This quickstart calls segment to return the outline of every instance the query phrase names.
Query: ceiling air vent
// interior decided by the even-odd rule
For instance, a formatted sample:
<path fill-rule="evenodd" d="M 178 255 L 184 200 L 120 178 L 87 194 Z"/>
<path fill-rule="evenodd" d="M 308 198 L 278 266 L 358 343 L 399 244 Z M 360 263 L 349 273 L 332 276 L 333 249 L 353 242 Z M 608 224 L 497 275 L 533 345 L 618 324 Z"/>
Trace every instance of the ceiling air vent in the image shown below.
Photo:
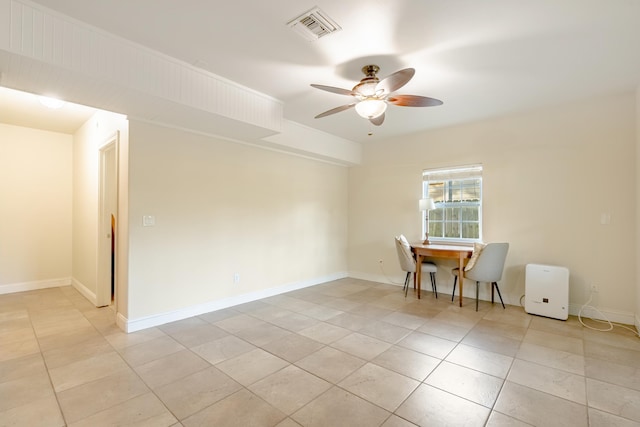
<path fill-rule="evenodd" d="M 340 30 L 342 28 L 317 7 L 316 7 L 295 18 L 286 24 L 293 29 L 299 34 L 309 41 L 313 41 L 332 33 Z"/>

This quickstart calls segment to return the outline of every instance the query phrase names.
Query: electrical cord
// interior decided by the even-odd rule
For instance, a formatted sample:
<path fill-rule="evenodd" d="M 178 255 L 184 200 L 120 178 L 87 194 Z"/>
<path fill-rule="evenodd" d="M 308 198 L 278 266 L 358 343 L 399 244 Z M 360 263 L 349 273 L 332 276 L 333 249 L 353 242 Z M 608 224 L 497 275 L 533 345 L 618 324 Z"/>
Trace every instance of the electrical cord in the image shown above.
<path fill-rule="evenodd" d="M 613 330 L 615 325 L 620 328 L 626 329 L 634 333 L 638 337 L 640 337 L 640 334 L 635 330 L 629 327 L 622 325 L 617 324 L 613 324 L 603 313 L 596 308 L 589 305 L 593 298 L 593 294 L 591 294 L 588 300 L 583 304 L 578 313 L 578 319 L 581 324 L 585 327 L 589 329 L 601 332 L 607 332 Z M 586 318 L 594 322 L 599 323 L 607 324 L 608 325 L 607 329 L 592 327 L 583 322 L 582 313 L 585 308 L 589 308 L 599 314 L 605 320 L 595 319 L 591 317 Z"/>
<path fill-rule="evenodd" d="M 593 298 L 593 292 L 589 297 L 588 301 L 583 304 L 578 313 L 578 319 L 581 325 L 589 329 L 601 332 L 607 332 L 613 330 L 615 326 L 621 328 L 626 329 L 632 332 L 640 338 L 640 334 L 635 330 L 629 327 L 622 325 L 618 324 L 614 324 L 600 311 L 596 308 L 589 305 Z M 599 323 L 603 323 L 608 325 L 607 329 L 596 328 L 592 326 L 587 325 L 583 320 L 582 314 L 585 308 L 589 308 L 599 314 L 605 320 L 595 319 L 592 317 L 585 317 L 594 322 Z M 519 302 L 520 306 L 524 307 L 522 301 L 525 296 L 524 293 L 520 298 Z"/>
<path fill-rule="evenodd" d="M 381 271 L 382 273 L 389 282 L 395 285 L 404 286 L 404 282 L 400 283 L 401 282 L 396 282 L 388 276 L 384 270 L 382 261 L 379 261 L 378 263 Z"/>

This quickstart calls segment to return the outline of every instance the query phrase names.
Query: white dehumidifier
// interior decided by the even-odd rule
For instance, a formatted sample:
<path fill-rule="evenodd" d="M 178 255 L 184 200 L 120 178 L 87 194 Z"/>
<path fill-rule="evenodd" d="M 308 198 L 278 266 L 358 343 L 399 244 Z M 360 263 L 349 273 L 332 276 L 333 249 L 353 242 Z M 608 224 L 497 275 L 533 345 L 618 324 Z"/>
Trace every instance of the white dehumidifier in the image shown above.
<path fill-rule="evenodd" d="M 564 320 L 568 319 L 569 291 L 569 271 L 566 267 L 534 264 L 527 264 L 525 272 L 525 310 L 527 313 Z"/>

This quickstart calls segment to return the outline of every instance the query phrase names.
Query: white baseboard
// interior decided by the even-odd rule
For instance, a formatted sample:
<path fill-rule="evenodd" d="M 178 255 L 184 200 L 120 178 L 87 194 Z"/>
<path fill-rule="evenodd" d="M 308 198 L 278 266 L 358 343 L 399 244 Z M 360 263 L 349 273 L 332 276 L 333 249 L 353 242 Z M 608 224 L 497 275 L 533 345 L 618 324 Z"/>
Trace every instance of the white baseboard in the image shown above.
<path fill-rule="evenodd" d="M 289 284 L 277 287 L 235 296 L 187 307 L 177 310 L 153 315 L 135 319 L 128 319 L 118 312 L 116 320 L 118 326 L 124 331 L 129 333 L 172 322 L 214 311 L 227 308 L 261 299 L 312 286 L 331 281 L 348 277 L 346 271 L 327 276 Z"/>
<path fill-rule="evenodd" d="M 385 275 L 378 275 L 360 272 L 350 272 L 349 277 L 397 286 L 404 286 L 404 276 L 392 278 Z M 450 296 L 453 289 L 453 275 L 445 277 L 446 279 L 451 278 L 450 280 L 443 280 L 441 276 L 437 278 L 437 287 L 438 293 L 446 294 Z M 466 285 L 463 290 L 465 298 L 473 298 L 475 301 L 475 286 L 469 286 L 469 284 L 474 282 L 465 282 Z M 486 286 L 481 287 L 479 300 L 483 301 L 490 301 L 490 287 Z M 423 291 L 431 292 L 431 284 L 428 280 L 428 275 L 426 286 L 423 278 L 422 287 Z M 506 305 L 511 303 L 508 299 L 508 295 L 502 295 Z M 500 302 L 496 294 L 495 298 Z M 411 280 L 411 286 L 413 286 L 413 282 Z M 459 286 L 455 289 L 459 290 Z M 513 305 L 520 305 L 519 304 L 511 304 Z"/>
<path fill-rule="evenodd" d="M 71 278 L 67 277 L 67 278 L 50 279 L 46 280 L 34 281 L 10 284 L 4 285 L 0 285 L 0 294 L 4 294 L 28 291 L 41 289 L 58 287 L 63 286 L 67 286 L 71 284 Z"/>
<path fill-rule="evenodd" d="M 635 325 L 636 329 L 640 332 L 640 316 L 633 313 L 620 312 L 604 309 L 598 309 L 600 313 L 586 308 L 581 315 L 586 318 L 593 318 L 599 320 L 608 320 L 615 323 L 630 325 Z M 349 277 L 382 283 L 403 286 L 403 283 L 396 283 L 390 281 L 392 280 L 400 280 L 395 278 L 390 278 L 385 275 L 359 272 L 349 272 Z M 441 279 L 438 284 L 438 292 L 450 293 L 452 289 L 452 283 L 441 284 Z M 579 304 L 569 304 L 569 314 L 577 316 L 583 306 Z M 475 290 L 467 291 L 475 287 L 465 285 L 464 292 L 465 297 L 471 298 L 475 298 Z M 490 301 L 490 293 L 484 289 L 480 294 L 480 300 L 486 301 Z M 509 300 L 509 296 L 503 294 L 504 304 L 520 305 L 519 300 L 513 303 Z M 423 282 L 423 290 L 425 289 Z"/>
<path fill-rule="evenodd" d="M 74 278 L 72 278 L 71 285 L 80 293 L 86 298 L 95 306 L 97 305 L 97 298 L 95 293 L 90 290 L 83 284 L 81 282 Z"/>
<path fill-rule="evenodd" d="M 392 285 L 399 286 L 404 286 L 404 276 L 400 278 L 392 278 L 385 275 L 376 275 L 368 273 L 356 272 L 350 272 L 349 277 Z M 453 289 L 453 275 L 445 276 L 445 281 L 441 277 L 437 277 L 437 288 L 438 292 L 450 296 Z M 472 286 L 469 285 L 475 282 L 466 282 L 463 291 L 464 298 L 471 298 L 475 300 L 475 284 Z M 491 295 L 489 286 L 481 286 L 479 299 L 482 301 L 490 301 Z M 423 278 L 422 287 L 422 291 L 431 292 L 431 284 L 428 280 L 428 275 L 426 285 Z M 519 305 L 519 301 L 514 304 L 509 300 L 509 295 L 502 294 L 505 304 Z M 499 299 L 496 294 L 495 299 L 499 304 Z M 410 285 L 413 286 L 412 280 Z M 459 285 L 456 289 L 459 290 Z"/>
<path fill-rule="evenodd" d="M 390 278 L 384 275 L 378 274 L 374 274 L 359 272 L 349 272 L 348 277 L 356 279 L 369 281 L 393 285 L 404 286 L 403 279 L 399 279 L 399 283 L 392 282 L 393 278 Z"/>
<path fill-rule="evenodd" d="M 127 318 L 120 313 L 116 313 L 116 324 L 119 328 L 125 332 L 133 332 L 127 330 Z"/>
<path fill-rule="evenodd" d="M 598 320 L 608 321 L 628 325 L 635 325 L 637 330 L 640 321 L 637 315 L 633 313 L 619 312 L 606 309 L 596 308 L 595 310 L 591 307 L 585 307 L 582 312 L 581 316 L 584 318 L 592 318 Z M 569 314 L 577 316 L 584 305 L 578 304 L 573 304 L 569 303 Z"/>

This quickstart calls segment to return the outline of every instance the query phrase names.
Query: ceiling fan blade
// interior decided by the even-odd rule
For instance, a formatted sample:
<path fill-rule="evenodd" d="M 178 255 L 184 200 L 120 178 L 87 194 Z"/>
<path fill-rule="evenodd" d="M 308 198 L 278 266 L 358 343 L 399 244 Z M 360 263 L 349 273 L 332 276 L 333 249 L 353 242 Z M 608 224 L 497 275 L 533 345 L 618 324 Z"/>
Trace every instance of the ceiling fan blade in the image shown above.
<path fill-rule="evenodd" d="M 315 84 L 311 84 L 312 87 L 326 91 L 338 94 L 345 95 L 349 95 L 353 96 L 354 94 L 352 90 L 344 89 L 336 87 Z"/>
<path fill-rule="evenodd" d="M 420 96 L 410 95 L 395 95 L 395 96 L 387 98 L 388 102 L 398 106 L 417 107 L 421 107 L 438 106 L 443 104 L 443 101 L 433 98 Z"/>
<path fill-rule="evenodd" d="M 328 116 L 339 112 L 344 111 L 355 106 L 356 104 L 357 103 L 353 103 L 351 104 L 343 105 L 329 110 L 319 114 L 315 117 L 316 119 Z"/>
<path fill-rule="evenodd" d="M 384 113 L 379 116 L 378 117 L 369 119 L 372 124 L 376 126 L 379 126 L 383 124 L 385 117 L 385 113 Z"/>
<path fill-rule="evenodd" d="M 384 94 L 388 94 L 397 90 L 402 87 L 411 80 L 415 73 L 415 69 L 411 68 L 407 68 L 396 72 L 388 76 L 379 82 L 376 86 L 375 90 L 378 92 L 382 90 Z"/>

